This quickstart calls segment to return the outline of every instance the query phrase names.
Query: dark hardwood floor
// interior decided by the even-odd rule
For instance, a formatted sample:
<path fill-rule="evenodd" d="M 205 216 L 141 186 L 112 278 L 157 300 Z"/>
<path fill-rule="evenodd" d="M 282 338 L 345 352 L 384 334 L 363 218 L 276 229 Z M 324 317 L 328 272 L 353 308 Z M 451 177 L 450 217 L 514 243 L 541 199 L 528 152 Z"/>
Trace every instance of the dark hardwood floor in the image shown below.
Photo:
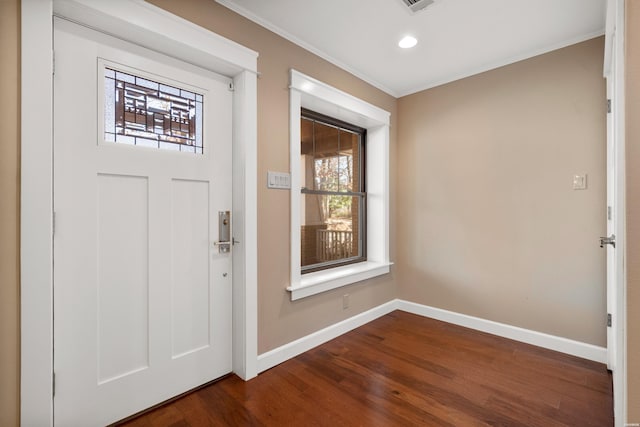
<path fill-rule="evenodd" d="M 395 311 L 263 373 L 249 382 L 230 376 L 123 424 L 130 427 L 157 426 L 485 426 L 613 426 L 612 378 L 604 365 L 399 311 Z"/>

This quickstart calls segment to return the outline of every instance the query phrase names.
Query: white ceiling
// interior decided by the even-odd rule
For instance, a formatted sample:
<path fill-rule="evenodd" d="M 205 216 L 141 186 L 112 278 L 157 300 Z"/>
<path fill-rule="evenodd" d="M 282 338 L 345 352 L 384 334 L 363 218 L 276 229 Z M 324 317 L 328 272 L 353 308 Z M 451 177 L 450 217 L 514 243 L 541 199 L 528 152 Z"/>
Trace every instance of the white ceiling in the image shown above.
<path fill-rule="evenodd" d="M 508 64 L 604 34 L 606 0 L 437 0 L 425 10 L 412 14 L 401 0 L 215 0 L 220 3 L 348 71 L 391 95 L 399 97 Z M 401 37 L 408 34 L 418 38 L 418 46 L 405 51 L 396 45 Z"/>

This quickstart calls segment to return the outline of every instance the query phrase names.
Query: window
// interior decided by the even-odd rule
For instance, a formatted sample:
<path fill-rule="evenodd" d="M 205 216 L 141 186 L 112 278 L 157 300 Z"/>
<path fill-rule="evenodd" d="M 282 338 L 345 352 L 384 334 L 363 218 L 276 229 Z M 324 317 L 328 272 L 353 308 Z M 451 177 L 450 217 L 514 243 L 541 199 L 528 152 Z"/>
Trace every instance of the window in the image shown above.
<path fill-rule="evenodd" d="M 202 121 L 203 95 L 197 93 L 124 72 L 104 67 L 104 92 L 105 96 L 104 115 L 104 141 L 169 150 L 203 154 Z"/>
<path fill-rule="evenodd" d="M 301 140 L 300 144 L 301 196 L 300 212 L 301 224 L 301 263 L 302 274 L 366 260 L 366 247 L 364 243 L 366 236 L 366 196 L 364 184 L 364 154 L 366 129 L 345 123 L 302 108 L 300 127 Z"/>
<path fill-rule="evenodd" d="M 390 114 L 382 109 L 303 74 L 291 69 L 290 95 L 291 233 L 291 279 L 288 288 L 292 301 L 388 273 L 390 269 L 389 248 L 389 132 Z M 311 232 L 315 237 L 314 260 L 303 255 L 302 242 L 313 240 L 302 236 L 305 227 L 316 224 L 316 228 L 327 228 L 327 234 L 348 227 L 350 221 L 351 241 L 346 233 L 333 233 L 335 237 L 325 237 L 329 243 L 321 243 L 319 254 L 317 231 Z M 315 149 L 302 147 L 303 132 L 308 132 L 310 124 L 320 131 L 334 132 L 333 148 L 323 147 L 321 141 Z M 367 138 L 361 137 L 357 150 L 346 151 L 349 139 L 360 133 Z M 325 172 L 334 180 L 322 181 L 320 175 Z M 349 174 L 359 177 L 359 181 L 349 180 Z M 306 210 L 315 208 L 315 218 Z M 320 210 L 322 203 L 330 206 Z M 339 197 L 331 203 L 331 196 Z M 329 252 L 322 253 L 324 246 Z"/>

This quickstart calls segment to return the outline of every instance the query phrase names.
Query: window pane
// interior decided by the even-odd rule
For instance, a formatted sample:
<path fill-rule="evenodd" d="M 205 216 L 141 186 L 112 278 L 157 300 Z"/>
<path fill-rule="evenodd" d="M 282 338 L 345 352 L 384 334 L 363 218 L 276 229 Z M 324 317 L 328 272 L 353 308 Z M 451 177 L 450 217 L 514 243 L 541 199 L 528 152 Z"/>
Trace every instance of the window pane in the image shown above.
<path fill-rule="evenodd" d="M 335 157 L 323 157 L 314 159 L 314 182 L 315 184 L 314 189 L 324 191 L 339 191 L 339 176 L 338 169 L 339 159 L 336 155 Z"/>
<path fill-rule="evenodd" d="M 362 198 L 357 196 L 353 197 L 348 196 L 302 194 L 301 201 L 301 237 L 301 263 L 302 267 L 333 261 L 346 260 L 350 258 L 361 256 L 360 247 L 360 215 Z"/>
<path fill-rule="evenodd" d="M 361 181 L 360 160 L 360 135 L 345 131 L 340 131 L 340 158 L 339 167 L 340 187 L 339 191 L 350 191 L 357 192 L 362 191 Z"/>
<path fill-rule="evenodd" d="M 302 186 L 301 197 L 301 264 L 303 273 L 366 260 L 364 226 L 366 215 L 365 190 L 363 181 L 365 130 L 309 111 L 301 119 L 301 147 L 300 166 Z"/>
<path fill-rule="evenodd" d="M 360 135 L 339 128 L 303 118 L 301 122 L 301 128 L 302 186 L 308 189 L 324 191 L 357 192 L 362 192 L 360 172 Z"/>
<path fill-rule="evenodd" d="M 203 154 L 202 124 L 202 95 L 129 74 L 105 68 L 105 118 L 105 141 L 114 141 L 124 144 Z"/>

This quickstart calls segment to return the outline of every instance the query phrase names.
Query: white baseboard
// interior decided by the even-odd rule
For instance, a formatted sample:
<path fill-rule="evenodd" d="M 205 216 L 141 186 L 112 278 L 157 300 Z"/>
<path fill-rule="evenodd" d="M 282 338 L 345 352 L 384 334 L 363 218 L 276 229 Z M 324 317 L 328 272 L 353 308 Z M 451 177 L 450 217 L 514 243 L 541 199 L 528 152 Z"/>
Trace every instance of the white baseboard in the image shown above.
<path fill-rule="evenodd" d="M 606 348 L 522 328 L 479 318 L 454 312 L 401 300 L 396 300 L 396 307 L 400 310 L 480 331 L 521 342 L 564 353 L 601 363 L 606 363 L 607 352 Z"/>
<path fill-rule="evenodd" d="M 606 363 L 607 352 L 606 348 L 505 324 L 403 300 L 396 299 L 350 318 L 262 354 L 258 356 L 257 365 L 258 374 L 285 361 L 367 323 L 372 321 L 395 310 L 399 310 L 484 332 L 521 342 L 564 353 L 601 363 Z"/>
<path fill-rule="evenodd" d="M 354 329 L 372 321 L 397 309 L 396 303 L 397 299 L 389 302 L 332 325 L 316 332 L 269 351 L 258 356 L 258 373 L 262 372 L 268 369 L 335 338 Z"/>

